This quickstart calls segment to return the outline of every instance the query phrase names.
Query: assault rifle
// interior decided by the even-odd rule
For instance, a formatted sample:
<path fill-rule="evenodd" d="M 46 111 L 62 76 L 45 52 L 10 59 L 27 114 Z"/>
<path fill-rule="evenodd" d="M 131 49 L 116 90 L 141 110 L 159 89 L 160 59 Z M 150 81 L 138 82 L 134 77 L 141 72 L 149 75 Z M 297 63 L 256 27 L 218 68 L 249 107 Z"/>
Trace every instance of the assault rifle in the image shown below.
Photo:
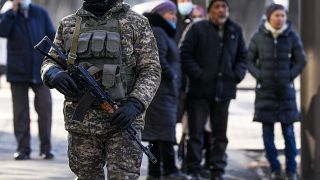
<path fill-rule="evenodd" d="M 82 121 L 84 117 L 86 112 L 94 102 L 100 105 L 103 110 L 110 114 L 114 113 L 118 108 L 117 104 L 108 93 L 101 88 L 101 87 L 89 73 L 82 65 L 67 64 L 67 57 L 46 35 L 34 48 L 42 54 L 52 60 L 60 66 L 64 70 L 66 70 L 71 77 L 80 88 L 80 93 L 79 98 L 80 100 L 72 118 L 77 120 Z M 150 147 L 153 145 L 143 146 L 137 137 L 137 130 L 131 125 L 130 125 L 125 129 L 129 136 L 139 147 L 148 157 L 155 164 L 157 160 L 150 151 Z M 40 48 L 44 43 L 48 43 L 58 54 L 64 61 L 60 61 L 54 58 L 46 52 Z"/>

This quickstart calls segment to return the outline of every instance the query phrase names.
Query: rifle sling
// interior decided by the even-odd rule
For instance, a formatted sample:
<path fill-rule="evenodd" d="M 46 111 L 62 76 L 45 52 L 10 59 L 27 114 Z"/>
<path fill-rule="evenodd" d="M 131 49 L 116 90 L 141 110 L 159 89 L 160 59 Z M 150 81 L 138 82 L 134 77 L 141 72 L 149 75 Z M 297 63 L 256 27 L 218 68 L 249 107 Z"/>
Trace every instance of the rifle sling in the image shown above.
<path fill-rule="evenodd" d="M 78 41 L 80 33 L 80 29 L 82 20 L 82 18 L 78 16 L 76 16 L 76 20 L 75 29 L 73 33 L 71 45 L 70 51 L 68 57 L 67 63 L 72 65 L 75 64 L 75 61 L 77 57 L 76 52 L 77 54 L 78 45 Z"/>

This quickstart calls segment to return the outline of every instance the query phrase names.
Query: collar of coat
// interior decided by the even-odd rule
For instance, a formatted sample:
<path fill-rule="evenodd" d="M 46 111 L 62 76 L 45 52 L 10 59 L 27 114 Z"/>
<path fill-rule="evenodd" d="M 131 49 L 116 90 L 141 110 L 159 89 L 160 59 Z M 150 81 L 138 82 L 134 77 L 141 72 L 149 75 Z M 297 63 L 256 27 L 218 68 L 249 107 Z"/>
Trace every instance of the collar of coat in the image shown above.
<path fill-rule="evenodd" d="M 23 9 L 19 10 L 18 14 L 19 14 L 25 17 L 25 18 L 29 18 L 31 16 L 35 16 L 34 12 L 33 12 L 36 5 L 32 4 L 31 4 L 25 9 Z"/>
<path fill-rule="evenodd" d="M 291 24 L 290 21 L 287 21 L 286 25 L 284 30 L 281 30 L 281 32 L 277 37 L 284 35 L 282 36 L 288 36 L 289 34 L 292 30 Z M 273 32 L 268 28 L 267 30 L 265 23 L 266 25 L 266 21 L 263 21 L 261 25 L 260 26 L 259 30 L 264 33 L 268 35 L 272 35 L 270 36 L 274 37 L 273 34 Z"/>
<path fill-rule="evenodd" d="M 286 24 L 282 26 L 283 27 L 279 29 L 275 29 L 267 20 L 264 25 L 266 29 L 270 31 L 272 34 L 274 38 L 276 38 L 281 34 L 288 28 L 288 24 L 286 22 Z"/>
<path fill-rule="evenodd" d="M 104 19 L 110 16 L 111 14 L 121 12 L 121 11 L 125 12 L 129 10 L 130 8 L 131 7 L 127 4 L 123 4 L 123 0 L 118 0 L 118 1 L 115 5 L 114 7 L 113 7 L 108 11 L 101 17 L 98 18 L 100 19 Z M 85 17 L 92 17 L 97 19 L 98 17 L 91 13 L 83 9 L 85 8 L 81 7 L 76 13 L 77 16 L 83 17 L 87 16 Z"/>
<path fill-rule="evenodd" d="M 224 31 L 226 31 L 230 33 L 235 33 L 236 31 L 235 25 L 236 27 L 236 25 L 229 17 L 223 26 Z M 215 28 L 217 30 L 220 28 L 215 24 L 214 24 L 210 18 L 208 19 L 207 19 Z"/>

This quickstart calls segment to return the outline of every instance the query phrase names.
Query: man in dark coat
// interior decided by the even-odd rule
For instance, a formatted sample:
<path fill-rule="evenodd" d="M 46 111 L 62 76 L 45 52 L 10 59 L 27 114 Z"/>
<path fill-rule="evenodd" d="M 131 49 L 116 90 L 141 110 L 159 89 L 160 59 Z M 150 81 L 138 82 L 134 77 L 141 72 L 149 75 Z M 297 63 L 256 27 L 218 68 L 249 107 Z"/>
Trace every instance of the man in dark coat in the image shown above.
<path fill-rule="evenodd" d="M 7 48 L 7 54 L 8 52 L 6 71 L 7 81 L 10 82 L 12 95 L 13 105 L 14 131 L 18 146 L 14 155 L 15 160 L 30 159 L 31 148 L 30 147 L 30 128 L 29 105 L 28 91 L 30 87 L 35 92 L 35 109 L 38 114 L 40 145 L 40 157 L 46 159 L 52 159 L 53 155 L 51 152 L 51 126 L 52 110 L 51 95 L 49 89 L 43 85 L 40 75 L 40 67 L 42 63 L 43 56 L 34 51 L 33 47 L 46 35 L 53 39 L 55 31 L 51 21 L 46 11 L 41 7 L 31 4 L 31 0 L 13 0 L 13 8 L 5 13 L 0 15 L 0 36 L 8 39 Z"/>
<path fill-rule="evenodd" d="M 212 0 L 209 5 L 208 10 L 210 18 L 205 20 L 199 21 L 191 25 L 187 31 L 181 45 L 181 54 L 182 68 L 190 80 L 187 106 L 189 130 L 189 139 L 187 147 L 187 171 L 194 176 L 200 176 L 201 172 L 201 153 L 203 128 L 209 114 L 211 123 L 212 133 L 210 147 L 211 156 L 209 162 L 212 179 L 223 179 L 224 170 L 227 164 L 226 151 L 228 140 L 226 135 L 227 131 L 228 111 L 230 100 L 236 98 L 236 85 L 244 78 L 247 66 L 246 61 L 247 50 L 244 41 L 241 28 L 229 19 L 229 6 L 227 1 L 223 0 Z"/>
<path fill-rule="evenodd" d="M 254 121 L 263 122 L 263 138 L 267 157 L 271 166 L 271 179 L 281 178 L 281 169 L 279 160 L 277 158 L 277 150 L 274 144 L 274 122 L 281 122 L 283 134 L 285 140 L 286 170 L 287 175 L 290 180 L 296 179 L 296 163 L 295 158 L 297 153 L 293 126 L 293 122 L 299 121 L 300 117 L 297 107 L 295 92 L 293 81 L 301 72 L 306 63 L 305 57 L 301 41 L 297 34 L 293 32 L 290 25 L 287 21 L 287 17 L 285 9 L 282 5 L 276 4 L 272 4 L 267 9 L 266 14 L 267 20 L 254 35 L 251 40 L 248 57 L 249 65 L 249 71 L 257 80 Z"/>

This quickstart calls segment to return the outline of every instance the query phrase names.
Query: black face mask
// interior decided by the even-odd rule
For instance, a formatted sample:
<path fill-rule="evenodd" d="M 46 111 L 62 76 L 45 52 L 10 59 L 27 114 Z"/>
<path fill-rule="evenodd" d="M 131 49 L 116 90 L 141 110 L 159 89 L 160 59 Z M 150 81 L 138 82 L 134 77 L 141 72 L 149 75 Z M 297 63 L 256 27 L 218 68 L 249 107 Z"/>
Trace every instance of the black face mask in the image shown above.
<path fill-rule="evenodd" d="M 83 4 L 83 8 L 87 11 L 97 16 L 101 16 L 103 15 L 115 5 L 118 0 L 84 0 L 85 2 Z"/>

